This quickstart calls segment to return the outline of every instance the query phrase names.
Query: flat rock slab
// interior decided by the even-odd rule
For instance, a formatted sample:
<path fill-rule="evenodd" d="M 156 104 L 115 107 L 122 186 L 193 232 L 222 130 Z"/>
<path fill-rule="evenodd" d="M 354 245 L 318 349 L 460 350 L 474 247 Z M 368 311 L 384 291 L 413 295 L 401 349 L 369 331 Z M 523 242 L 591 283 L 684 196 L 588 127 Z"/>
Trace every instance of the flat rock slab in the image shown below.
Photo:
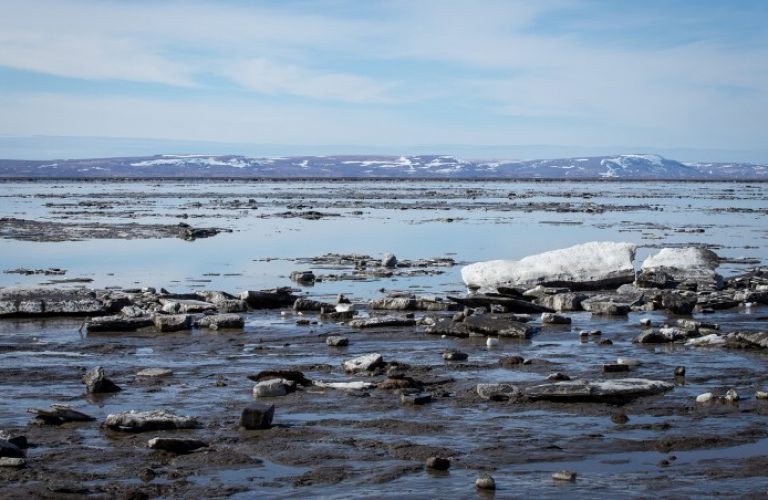
<path fill-rule="evenodd" d="M 564 286 L 573 290 L 615 288 L 622 284 L 634 282 L 635 276 L 634 263 L 635 245 L 623 242 L 591 242 L 526 257 L 518 261 L 502 260 L 475 263 L 461 269 L 462 279 L 469 288 L 477 288 L 481 290 L 495 290 L 502 286 L 530 289 L 538 285 L 553 286 Z"/>
<path fill-rule="evenodd" d="M 350 326 L 354 328 L 371 328 L 394 327 L 403 327 L 414 326 L 416 323 L 415 319 L 406 318 L 394 316 L 382 316 L 380 317 L 373 317 L 369 318 L 352 320 L 347 323 Z"/>
<path fill-rule="evenodd" d="M 59 405 L 53 404 L 50 409 L 41 409 L 29 408 L 26 412 L 33 414 L 37 422 L 46 425 L 61 425 L 70 422 L 86 422 L 95 420 L 96 419 L 86 414 L 73 409 L 69 406 L 65 405 Z"/>
<path fill-rule="evenodd" d="M 535 327 L 515 320 L 514 316 L 499 314 L 476 314 L 468 317 L 462 322 L 468 331 L 488 335 L 496 335 L 505 337 L 524 338 L 529 338 L 539 330 Z"/>
<path fill-rule="evenodd" d="M 263 429 L 269 428 L 271 426 L 274 416 L 275 406 L 261 403 L 252 403 L 243 409 L 240 420 L 240 426 L 248 430 Z"/>
<path fill-rule="evenodd" d="M 157 332 L 164 333 L 189 330 L 191 328 L 192 318 L 189 314 L 180 314 L 164 315 L 158 314 L 153 317 L 153 321 Z"/>
<path fill-rule="evenodd" d="M 148 440 L 147 444 L 148 448 L 152 449 L 165 451 L 177 454 L 182 454 L 189 453 L 201 448 L 208 447 L 208 443 L 200 440 L 180 438 L 167 438 L 157 437 L 152 439 Z"/>
<path fill-rule="evenodd" d="M 162 306 L 164 311 L 172 313 L 199 313 L 207 311 L 211 311 L 217 309 L 216 305 L 208 302 L 196 300 L 180 300 L 160 298 L 159 301 Z"/>
<path fill-rule="evenodd" d="M 26 459 L 19 457 L 0 457 L 0 467 L 9 468 L 21 468 L 26 466 Z"/>
<path fill-rule="evenodd" d="M 162 368 L 147 368 L 143 369 L 136 373 L 136 376 L 141 377 L 153 378 L 157 378 L 171 376 L 174 372 L 170 369 Z"/>
<path fill-rule="evenodd" d="M 205 316 L 198 321 L 198 326 L 201 328 L 207 328 L 212 330 L 227 329 L 242 329 L 244 326 L 244 320 L 240 315 L 232 313 L 225 314 L 218 314 Z"/>
<path fill-rule="evenodd" d="M 496 401 L 505 401 L 518 398 L 522 394 L 519 388 L 513 384 L 509 383 L 485 383 L 481 384 L 478 384 L 476 388 L 477 393 L 481 398 Z"/>
<path fill-rule="evenodd" d="M 534 313 L 553 312 L 553 310 L 545 306 L 528 301 L 502 295 L 488 294 L 474 294 L 464 297 L 448 296 L 449 300 L 468 307 L 482 307 L 489 308 L 492 306 L 502 306 L 507 312 L 516 313 Z"/>
<path fill-rule="evenodd" d="M 101 332 L 131 332 L 154 325 L 153 319 L 146 317 L 128 317 L 120 315 L 112 315 L 108 316 L 102 316 L 91 318 L 87 321 L 86 325 L 88 332 L 94 333 Z"/>
<path fill-rule="evenodd" d="M 187 416 L 178 416 L 165 411 L 159 410 L 160 411 L 137 412 L 133 411 L 123 412 L 108 415 L 105 420 L 104 426 L 110 429 L 127 432 L 141 432 L 159 430 L 182 429 L 189 429 L 196 428 L 200 425 L 195 417 Z"/>
<path fill-rule="evenodd" d="M 655 380 L 630 378 L 607 381 L 591 382 L 581 380 L 556 382 L 526 387 L 524 393 L 529 399 L 558 401 L 625 402 L 639 397 L 662 393 L 673 388 L 673 384 Z"/>
<path fill-rule="evenodd" d="M 103 303 L 97 299 L 93 291 L 81 289 L 69 290 L 17 287 L 0 288 L 0 317 L 7 316 L 85 316 L 107 314 Z"/>

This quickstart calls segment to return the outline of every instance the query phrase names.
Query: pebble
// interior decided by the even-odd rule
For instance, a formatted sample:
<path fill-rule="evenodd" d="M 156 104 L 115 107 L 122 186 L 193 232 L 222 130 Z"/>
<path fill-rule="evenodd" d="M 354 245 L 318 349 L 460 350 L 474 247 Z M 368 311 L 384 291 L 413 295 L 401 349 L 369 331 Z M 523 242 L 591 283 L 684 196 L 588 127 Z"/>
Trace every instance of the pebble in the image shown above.
<path fill-rule="evenodd" d="M 640 325 L 644 327 L 651 327 L 652 325 L 651 319 L 649 318 L 644 318 L 640 320 Z"/>
<path fill-rule="evenodd" d="M 151 468 L 143 468 L 139 473 L 139 479 L 140 479 L 145 482 L 151 482 L 156 476 L 156 472 Z"/>
<path fill-rule="evenodd" d="M 760 399 L 765 400 L 763 399 L 768 399 L 768 392 L 762 391 L 757 391 L 756 394 L 756 399 Z"/>
<path fill-rule="evenodd" d="M 685 376 L 686 370 L 687 369 L 683 366 L 677 366 L 674 370 L 674 375 L 677 376 Z"/>
<path fill-rule="evenodd" d="M 495 490 L 496 486 L 495 481 L 493 477 L 487 474 L 482 474 L 477 478 L 475 482 L 475 486 L 477 489 L 488 490 Z"/>
<path fill-rule="evenodd" d="M 738 401 L 740 399 L 739 395 L 735 389 L 731 388 L 726 393 L 723 399 L 727 402 L 733 403 Z"/>
<path fill-rule="evenodd" d="M 445 458 L 433 456 L 434 457 L 429 457 L 426 461 L 426 468 L 436 470 L 444 471 L 450 469 L 450 460 Z"/>
<path fill-rule="evenodd" d="M 552 475 L 552 479 L 559 481 L 572 481 L 570 482 L 576 481 L 577 473 L 572 471 L 563 470 L 556 472 Z"/>
<path fill-rule="evenodd" d="M 572 379 L 569 376 L 559 372 L 558 372 L 548 375 L 547 379 L 551 381 L 567 381 Z"/>
<path fill-rule="evenodd" d="M 490 337 L 486 339 L 486 344 L 488 348 L 494 348 L 498 346 L 500 344 L 499 343 L 498 339 Z"/>
<path fill-rule="evenodd" d="M 714 394 L 710 392 L 709 392 L 698 395 L 696 398 L 696 402 L 699 403 L 706 403 L 712 401 L 714 398 Z"/>
<path fill-rule="evenodd" d="M 611 415 L 611 421 L 617 424 L 624 424 L 628 422 L 629 418 L 626 414 L 622 412 L 618 412 Z"/>
<path fill-rule="evenodd" d="M 431 394 L 427 393 L 420 394 L 402 394 L 400 399 L 402 404 L 415 405 L 423 405 L 431 402 L 432 398 Z"/>

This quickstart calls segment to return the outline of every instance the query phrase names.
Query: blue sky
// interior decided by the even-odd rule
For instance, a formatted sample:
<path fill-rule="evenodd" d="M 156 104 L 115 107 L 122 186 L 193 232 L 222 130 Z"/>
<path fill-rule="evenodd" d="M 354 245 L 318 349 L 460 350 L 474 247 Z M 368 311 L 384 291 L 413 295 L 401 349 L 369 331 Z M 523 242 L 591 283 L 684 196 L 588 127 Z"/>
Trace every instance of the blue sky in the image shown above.
<path fill-rule="evenodd" d="M 148 138 L 157 154 L 189 144 L 227 144 L 232 153 L 257 152 L 259 143 L 304 146 L 337 145 L 338 153 L 368 148 L 372 153 L 438 145 L 477 148 L 478 154 L 497 146 L 541 145 L 539 156 L 585 153 L 590 149 L 615 153 L 641 149 L 660 151 L 685 149 L 700 157 L 708 151 L 732 152 L 733 156 L 768 156 L 768 29 L 768 1 L 584 1 L 320 0 L 314 1 L 0 0 L 0 157 L 15 138 L 62 136 L 79 145 L 98 137 L 102 154 L 125 154 L 125 138 Z M 92 153 L 86 146 L 72 146 L 66 153 L 74 156 Z M 15 143 L 14 156 L 26 154 L 20 141 Z"/>

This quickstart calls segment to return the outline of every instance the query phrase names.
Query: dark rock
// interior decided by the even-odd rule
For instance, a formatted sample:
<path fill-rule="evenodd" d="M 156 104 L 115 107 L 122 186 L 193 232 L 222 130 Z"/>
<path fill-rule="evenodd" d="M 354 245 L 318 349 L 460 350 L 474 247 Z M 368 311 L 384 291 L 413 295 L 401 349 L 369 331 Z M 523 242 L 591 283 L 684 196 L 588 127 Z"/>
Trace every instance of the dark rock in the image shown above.
<path fill-rule="evenodd" d="M 415 319 L 411 318 L 405 318 L 394 316 L 382 316 L 378 317 L 373 317 L 362 319 L 352 320 L 348 322 L 348 325 L 354 328 L 370 328 L 393 327 L 403 327 L 414 326 L 416 323 Z"/>
<path fill-rule="evenodd" d="M 312 386 L 312 381 L 306 377 L 301 371 L 293 370 L 265 370 L 253 375 L 248 376 L 248 379 L 257 382 L 277 378 L 287 380 L 301 386 Z"/>
<path fill-rule="evenodd" d="M 518 387 L 510 383 L 488 383 L 484 384 L 477 384 L 476 391 L 481 398 L 496 401 L 507 401 L 511 399 L 516 399 L 521 396 L 521 392 Z"/>
<path fill-rule="evenodd" d="M 664 291 L 661 295 L 661 307 L 666 310 L 674 314 L 687 315 L 691 314 L 698 301 L 697 294 L 690 292 Z"/>
<path fill-rule="evenodd" d="M 493 305 L 502 306 L 506 312 L 519 313 L 531 313 L 554 312 L 553 310 L 547 307 L 524 300 L 509 297 L 496 294 L 477 294 L 475 295 L 470 295 L 464 298 L 461 297 L 449 296 L 448 299 L 459 304 L 470 307 L 483 307 L 489 309 Z"/>
<path fill-rule="evenodd" d="M 494 478 L 489 475 L 484 473 L 477 478 L 475 482 L 475 488 L 482 490 L 495 490 L 496 486 Z"/>
<path fill-rule="evenodd" d="M 311 271 L 292 271 L 289 277 L 291 280 L 301 284 L 310 284 L 315 282 L 316 278 L 315 274 Z"/>
<path fill-rule="evenodd" d="M 525 338 L 529 338 L 538 330 L 534 327 L 520 322 L 513 319 L 508 315 L 486 314 L 469 316 L 461 323 L 468 331 L 488 335 L 496 335 L 506 337 Z"/>
<path fill-rule="evenodd" d="M 97 366 L 86 373 L 83 377 L 83 382 L 86 384 L 86 393 L 112 393 L 121 391 L 121 388 L 116 385 L 115 383 L 105 377 L 103 367 Z"/>
<path fill-rule="evenodd" d="M 382 259 L 381 264 L 382 267 L 387 268 L 393 268 L 397 267 L 398 261 L 395 255 L 390 253 L 386 253 Z"/>
<path fill-rule="evenodd" d="M 628 372 L 630 368 L 629 365 L 623 364 L 616 364 L 610 363 L 612 364 L 603 364 L 603 372 L 609 373 Z"/>
<path fill-rule="evenodd" d="M 94 316 L 106 314 L 107 310 L 102 302 L 96 298 L 96 294 L 91 291 L 79 289 L 75 290 L 68 290 L 33 288 L 7 287 L 9 288 L 0 288 L 0 317 L 9 316 L 25 317 L 30 316 Z"/>
<path fill-rule="evenodd" d="M 430 403 L 432 400 L 432 395 L 429 393 L 420 393 L 416 394 L 402 394 L 400 398 L 402 404 L 411 405 L 424 405 Z"/>
<path fill-rule="evenodd" d="M 554 381 L 566 381 L 571 380 L 571 377 L 562 373 L 558 372 L 557 372 L 549 375 L 548 374 L 547 380 Z"/>
<path fill-rule="evenodd" d="M 345 336 L 340 336 L 335 335 L 326 337 L 326 345 L 334 347 L 344 347 L 349 345 L 349 338 Z"/>
<path fill-rule="evenodd" d="M 294 301 L 292 308 L 296 311 L 322 311 L 330 312 L 335 311 L 335 306 L 331 304 L 319 301 L 317 301 L 305 298 L 299 298 Z"/>
<path fill-rule="evenodd" d="M 674 370 L 674 375 L 677 376 L 685 376 L 686 372 L 686 370 L 685 366 L 676 366 Z"/>
<path fill-rule="evenodd" d="M 30 408 L 26 412 L 33 414 L 36 422 L 45 425 L 59 425 L 70 422 L 84 422 L 96 420 L 93 417 L 78 411 L 72 409 L 70 406 L 53 404 L 49 410 Z"/>
<path fill-rule="evenodd" d="M 19 458 L 23 458 L 24 454 L 22 450 L 15 444 L 5 439 L 0 439 L 0 457 Z"/>
<path fill-rule="evenodd" d="M 457 350 L 450 350 L 445 352 L 444 352 L 442 356 L 444 360 L 449 361 L 464 361 L 468 359 L 468 354 Z"/>
<path fill-rule="evenodd" d="M 248 430 L 263 429 L 269 428 L 273 421 L 275 406 L 261 403 L 252 403 L 243 409 L 240 420 L 240 426 Z"/>
<path fill-rule="evenodd" d="M 176 454 L 184 454 L 189 453 L 201 448 L 208 447 L 208 443 L 204 442 L 200 440 L 184 438 L 165 438 L 157 437 L 147 441 L 147 446 L 152 449 L 165 451 Z"/>
<path fill-rule="evenodd" d="M 156 473 L 153 469 L 149 468 L 143 468 L 139 473 L 139 479 L 140 479 L 145 482 L 150 482 L 155 479 L 156 475 Z"/>
<path fill-rule="evenodd" d="M 426 468 L 436 470 L 444 471 L 450 469 L 450 460 L 445 458 L 433 456 L 427 459 L 425 464 Z"/>
<path fill-rule="evenodd" d="M 642 333 L 635 337 L 633 340 L 634 343 L 647 344 L 653 344 L 666 343 L 671 342 L 671 339 L 661 333 L 657 331 L 650 330 Z"/>
<path fill-rule="evenodd" d="M 254 291 L 245 291 L 240 294 L 240 298 L 246 301 L 249 307 L 253 309 L 266 309 L 292 306 L 297 298 L 288 287 L 270 290 Z"/>
<path fill-rule="evenodd" d="M 523 364 L 525 360 L 520 356 L 502 356 L 498 362 L 499 366 L 504 368 L 517 367 Z"/>
<path fill-rule="evenodd" d="M 150 317 L 126 317 L 117 315 L 115 316 L 102 316 L 89 318 L 86 324 L 87 329 L 89 333 L 106 332 L 120 332 L 135 331 L 139 329 L 151 326 L 155 323 Z"/>

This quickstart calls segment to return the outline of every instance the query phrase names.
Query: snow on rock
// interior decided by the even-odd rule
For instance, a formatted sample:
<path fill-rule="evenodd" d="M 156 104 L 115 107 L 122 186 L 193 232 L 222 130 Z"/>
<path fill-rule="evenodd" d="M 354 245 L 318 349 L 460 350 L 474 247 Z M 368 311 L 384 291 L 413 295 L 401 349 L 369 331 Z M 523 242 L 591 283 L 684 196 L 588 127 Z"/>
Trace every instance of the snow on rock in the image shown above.
<path fill-rule="evenodd" d="M 462 279 L 469 288 L 485 291 L 492 291 L 501 286 L 529 289 L 538 285 L 553 286 L 565 286 L 573 290 L 584 289 L 598 289 L 618 286 L 625 283 L 630 283 L 634 280 L 635 272 L 633 262 L 636 248 L 634 244 L 623 242 L 590 242 L 563 249 L 551 251 L 526 257 L 518 261 L 506 260 L 498 260 L 474 263 L 461 269 Z"/>
<path fill-rule="evenodd" d="M 637 279 L 638 286 L 655 286 L 661 288 L 673 288 L 683 282 L 695 282 L 707 287 L 722 288 L 724 279 L 715 271 L 719 264 L 719 257 L 712 251 L 708 249 L 693 247 L 685 248 L 663 248 L 657 254 L 647 257 L 641 266 Z"/>

